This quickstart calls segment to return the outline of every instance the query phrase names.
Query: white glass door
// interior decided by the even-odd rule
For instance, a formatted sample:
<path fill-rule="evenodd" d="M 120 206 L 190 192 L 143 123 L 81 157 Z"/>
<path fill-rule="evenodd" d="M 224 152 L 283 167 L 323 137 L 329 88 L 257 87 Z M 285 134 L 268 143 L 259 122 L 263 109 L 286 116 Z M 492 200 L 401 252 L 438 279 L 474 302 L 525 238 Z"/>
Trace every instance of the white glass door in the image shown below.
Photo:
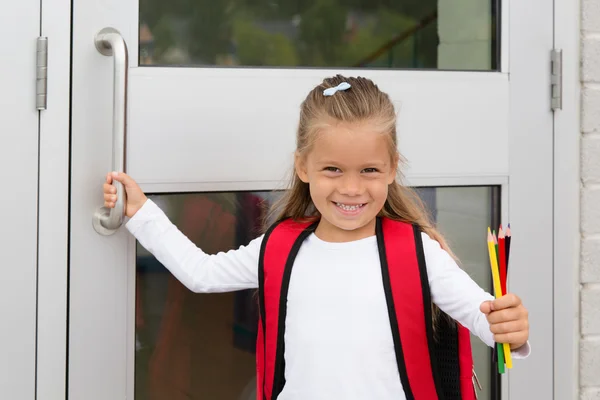
<path fill-rule="evenodd" d="M 73 12 L 72 137 L 68 391 L 71 399 L 249 399 L 253 397 L 256 312 L 251 292 L 211 295 L 192 294 L 180 284 L 122 228 L 110 236 L 99 235 L 92 227 L 92 215 L 102 203 L 101 184 L 113 161 L 113 118 L 123 118 L 113 112 L 113 102 L 127 105 L 126 169 L 190 238 L 209 253 L 241 246 L 256 235 L 262 205 L 271 203 L 291 166 L 299 104 L 308 91 L 325 77 L 339 73 L 371 77 L 396 103 L 399 113 L 399 148 L 410 164 L 405 171 L 408 184 L 416 186 L 469 273 L 489 291 L 490 283 L 484 237 L 487 226 L 510 221 L 524 245 L 513 248 L 511 286 L 530 308 L 534 353 L 500 382 L 492 371 L 491 350 L 474 340 L 476 367 L 485 389 L 479 398 L 552 398 L 552 354 L 552 255 L 552 117 L 549 107 L 547 60 L 552 43 L 552 5 L 542 1 L 504 3 L 476 0 L 450 4 L 434 1 L 373 1 L 327 0 L 298 1 L 142 0 L 74 0 Z M 121 34 L 128 49 L 128 80 L 114 80 L 113 65 L 125 65 L 119 54 L 102 55 L 93 44 L 97 33 L 108 26 Z"/>

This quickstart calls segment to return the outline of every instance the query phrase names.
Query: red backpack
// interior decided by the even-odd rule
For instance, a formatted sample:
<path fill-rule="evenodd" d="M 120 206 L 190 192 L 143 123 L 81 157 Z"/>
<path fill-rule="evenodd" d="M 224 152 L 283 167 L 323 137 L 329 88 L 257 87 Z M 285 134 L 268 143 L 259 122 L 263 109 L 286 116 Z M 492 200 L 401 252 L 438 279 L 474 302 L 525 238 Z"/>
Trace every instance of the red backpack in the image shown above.
<path fill-rule="evenodd" d="M 473 365 L 469 331 L 446 317 L 439 317 L 434 339 L 431 300 L 420 229 L 410 224 L 387 219 L 377 218 L 376 232 L 385 293 L 393 338 L 399 375 L 407 400 L 475 400 L 475 394 L 472 379 Z M 284 335 L 285 329 L 287 296 L 293 264 L 302 243 L 316 228 L 316 223 L 300 223 L 288 219 L 273 225 L 264 236 L 259 259 L 259 305 L 260 315 L 257 342 L 257 400 L 275 400 L 281 392 L 285 384 Z"/>

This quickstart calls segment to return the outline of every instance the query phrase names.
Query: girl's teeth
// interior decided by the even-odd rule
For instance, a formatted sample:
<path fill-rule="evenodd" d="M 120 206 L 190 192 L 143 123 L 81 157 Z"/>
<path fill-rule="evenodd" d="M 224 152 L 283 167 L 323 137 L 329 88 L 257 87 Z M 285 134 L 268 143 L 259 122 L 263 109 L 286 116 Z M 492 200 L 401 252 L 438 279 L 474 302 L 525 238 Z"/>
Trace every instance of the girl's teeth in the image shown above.
<path fill-rule="evenodd" d="M 336 205 L 344 210 L 349 211 L 354 211 L 358 209 L 363 206 L 363 204 L 357 205 L 353 205 L 351 206 L 340 203 L 336 203 Z"/>

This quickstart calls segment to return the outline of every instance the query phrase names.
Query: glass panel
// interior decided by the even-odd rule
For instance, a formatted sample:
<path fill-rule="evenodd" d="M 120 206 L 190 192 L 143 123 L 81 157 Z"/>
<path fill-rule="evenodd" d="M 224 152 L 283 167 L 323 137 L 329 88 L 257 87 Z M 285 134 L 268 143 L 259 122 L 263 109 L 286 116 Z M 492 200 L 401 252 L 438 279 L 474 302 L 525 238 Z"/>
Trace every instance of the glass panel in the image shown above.
<path fill-rule="evenodd" d="M 157 260 L 138 244 L 137 250 L 135 398 L 139 400 L 227 399 L 236 400 L 255 400 L 255 345 L 258 317 L 254 290 L 217 294 L 193 294 L 177 281 Z M 208 253 L 226 251 L 247 243 L 261 233 L 261 221 L 267 208 L 278 197 L 276 192 L 236 192 L 230 193 L 187 194 L 167 194 L 150 196 L 187 237 Z M 493 218 L 497 218 L 499 211 L 491 208 L 498 196 L 491 187 L 459 187 L 455 188 L 419 188 L 418 192 L 425 201 L 440 229 L 447 237 L 454 251 L 461 260 L 462 267 L 485 289 L 490 290 L 491 277 L 489 271 L 485 233 Z M 492 380 L 491 351 L 476 338 L 472 341 L 476 368 L 485 390 L 478 398 L 487 400 L 499 398 L 491 395 L 496 385 Z"/>
<path fill-rule="evenodd" d="M 486 240 L 487 226 L 498 226 L 500 214 L 500 208 L 495 206 L 499 203 L 500 194 L 498 188 L 482 187 L 441 187 L 439 188 L 417 188 L 418 192 L 430 211 L 432 219 L 446 239 L 452 250 L 459 259 L 461 267 L 485 290 L 492 294 L 492 279 Z M 500 398 L 499 383 L 496 372 L 492 367 L 492 350 L 472 334 L 471 339 L 474 362 L 477 375 L 483 388 L 477 399 L 488 400 Z M 497 392 L 497 397 L 491 394 Z"/>
<path fill-rule="evenodd" d="M 473 0 L 465 2 L 439 2 L 435 0 L 234 0 L 176 0 L 168 2 L 161 0 L 140 0 L 139 65 L 258 66 L 265 67 L 321 67 L 407 68 L 461 70 L 497 70 L 499 49 L 499 24 L 498 0 Z"/>
<path fill-rule="evenodd" d="M 171 400 L 210 399 L 255 400 L 255 346 L 258 316 L 254 291 L 250 290 L 218 294 L 194 294 L 187 289 L 138 243 L 137 251 L 135 399 L 140 400 Z M 269 202 L 269 193 L 239 193 L 228 193 L 156 195 L 151 197 L 187 237 L 209 254 L 239 247 L 260 234 L 263 201 Z"/>

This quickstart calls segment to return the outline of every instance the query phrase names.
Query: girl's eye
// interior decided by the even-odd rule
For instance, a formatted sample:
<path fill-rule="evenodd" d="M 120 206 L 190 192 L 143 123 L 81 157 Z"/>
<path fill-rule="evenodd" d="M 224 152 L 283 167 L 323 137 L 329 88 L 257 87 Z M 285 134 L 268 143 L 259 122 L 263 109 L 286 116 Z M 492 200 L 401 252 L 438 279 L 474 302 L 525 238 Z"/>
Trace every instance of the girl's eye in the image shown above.
<path fill-rule="evenodd" d="M 324 170 L 330 172 L 340 172 L 340 170 L 336 167 L 325 167 Z"/>
<path fill-rule="evenodd" d="M 363 171 L 367 173 L 374 173 L 379 171 L 375 168 L 365 168 Z"/>

